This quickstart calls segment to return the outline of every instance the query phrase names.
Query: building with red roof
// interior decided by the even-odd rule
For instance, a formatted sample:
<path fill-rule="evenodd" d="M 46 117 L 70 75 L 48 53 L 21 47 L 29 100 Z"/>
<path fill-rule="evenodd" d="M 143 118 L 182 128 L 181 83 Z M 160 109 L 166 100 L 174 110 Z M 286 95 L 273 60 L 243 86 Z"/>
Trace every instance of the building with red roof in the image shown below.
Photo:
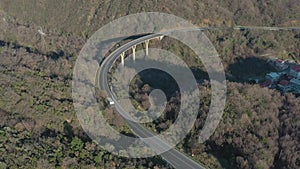
<path fill-rule="evenodd" d="M 292 69 L 295 71 L 300 72 L 300 65 L 296 65 L 292 66 Z"/>
<path fill-rule="evenodd" d="M 294 77 L 300 79 L 300 65 L 295 65 L 291 67 L 290 72 L 289 74 Z"/>
<path fill-rule="evenodd" d="M 262 87 L 270 87 L 272 84 L 272 80 L 267 80 L 259 85 Z"/>
<path fill-rule="evenodd" d="M 289 85 L 290 82 L 286 80 L 281 80 L 279 83 L 279 85 L 281 85 L 285 86 Z"/>
<path fill-rule="evenodd" d="M 285 80 L 281 80 L 278 84 L 277 86 L 282 92 L 286 92 L 294 90 L 293 89 L 293 87 L 291 86 L 289 81 Z"/>

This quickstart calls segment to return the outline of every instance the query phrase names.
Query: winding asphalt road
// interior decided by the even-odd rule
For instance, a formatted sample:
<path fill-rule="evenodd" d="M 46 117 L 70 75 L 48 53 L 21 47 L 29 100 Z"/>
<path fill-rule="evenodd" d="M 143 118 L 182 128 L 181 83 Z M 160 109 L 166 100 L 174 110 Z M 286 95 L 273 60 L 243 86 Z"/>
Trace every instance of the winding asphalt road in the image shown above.
<path fill-rule="evenodd" d="M 110 89 L 108 81 L 108 74 L 111 68 L 114 63 L 120 56 L 124 52 L 132 48 L 132 46 L 140 44 L 147 40 L 153 39 L 163 35 L 161 34 L 151 34 L 139 38 L 128 43 L 120 47 L 113 52 L 106 58 L 105 58 L 101 64 L 98 72 L 99 82 L 99 86 L 101 90 L 105 90 L 108 94 L 108 96 L 114 100 L 116 109 L 124 118 L 131 129 L 137 136 L 141 138 L 153 137 L 156 135 L 138 123 L 131 121 L 129 116 L 127 112 L 123 110 L 122 106 L 118 103 L 116 98 L 114 94 Z M 161 154 L 162 158 L 170 164 L 177 169 L 205 169 L 204 165 L 201 164 L 195 161 L 188 156 L 184 154 L 173 148 L 169 149 L 171 150 L 165 152 Z M 163 149 L 170 146 L 162 140 L 157 137 L 154 141 L 149 142 L 145 141 L 145 143 L 156 149 Z"/>

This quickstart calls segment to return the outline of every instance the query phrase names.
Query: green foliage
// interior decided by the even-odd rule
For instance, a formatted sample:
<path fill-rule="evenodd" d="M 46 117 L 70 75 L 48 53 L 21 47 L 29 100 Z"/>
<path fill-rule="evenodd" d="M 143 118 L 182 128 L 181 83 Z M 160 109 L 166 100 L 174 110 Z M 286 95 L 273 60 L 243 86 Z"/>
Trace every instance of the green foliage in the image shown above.
<path fill-rule="evenodd" d="M 75 151 L 81 151 L 84 145 L 84 144 L 81 139 L 77 138 L 79 137 L 74 137 L 71 143 L 71 149 Z"/>
<path fill-rule="evenodd" d="M 5 47 L 0 47 L 0 53 L 4 52 L 6 49 Z"/>
<path fill-rule="evenodd" d="M 7 164 L 3 162 L 0 162 L 0 169 L 7 169 Z"/>
<path fill-rule="evenodd" d="M 96 164 L 100 164 L 102 161 L 103 154 L 101 152 L 99 153 L 94 157 L 94 162 L 95 160 Z"/>

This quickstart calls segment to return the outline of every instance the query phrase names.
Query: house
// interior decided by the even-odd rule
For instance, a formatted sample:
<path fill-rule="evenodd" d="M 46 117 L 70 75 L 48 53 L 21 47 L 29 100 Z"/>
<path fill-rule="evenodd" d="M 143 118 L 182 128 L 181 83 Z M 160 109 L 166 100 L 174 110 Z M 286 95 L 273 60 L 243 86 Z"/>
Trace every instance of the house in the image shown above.
<path fill-rule="evenodd" d="M 297 79 L 295 78 L 290 81 L 290 82 L 293 86 L 293 88 L 296 93 L 300 93 L 300 79 Z"/>
<path fill-rule="evenodd" d="M 276 59 L 274 62 L 274 65 L 277 70 L 281 71 L 287 69 L 288 69 L 288 65 L 285 63 L 286 62 L 280 59 Z"/>
<path fill-rule="evenodd" d="M 285 80 L 281 80 L 278 84 L 277 86 L 279 90 L 281 90 L 283 92 L 288 92 L 293 90 L 293 86 L 291 85 L 289 81 Z"/>
<path fill-rule="evenodd" d="M 259 85 L 262 87 L 271 87 L 272 85 L 272 81 L 271 80 L 267 80 Z"/>
<path fill-rule="evenodd" d="M 300 79 L 300 65 L 293 65 L 295 66 L 291 66 L 291 68 L 289 74 L 294 77 L 298 79 Z"/>
<path fill-rule="evenodd" d="M 266 79 L 268 80 L 272 80 L 270 81 L 274 82 L 278 81 L 281 76 L 280 74 L 275 72 L 270 72 L 272 73 L 268 73 L 266 76 Z"/>

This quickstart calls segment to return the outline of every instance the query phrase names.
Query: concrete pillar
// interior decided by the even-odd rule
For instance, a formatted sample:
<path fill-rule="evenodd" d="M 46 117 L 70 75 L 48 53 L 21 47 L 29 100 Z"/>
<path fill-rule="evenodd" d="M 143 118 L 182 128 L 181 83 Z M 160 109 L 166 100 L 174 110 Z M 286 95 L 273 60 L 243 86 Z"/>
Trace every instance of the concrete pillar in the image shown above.
<path fill-rule="evenodd" d="M 125 52 L 121 53 L 121 63 L 124 67 L 124 61 L 125 53 L 123 53 Z"/>
<path fill-rule="evenodd" d="M 146 52 L 146 56 L 150 55 L 149 54 L 149 40 L 146 40 L 145 42 Z"/>
<path fill-rule="evenodd" d="M 133 58 L 134 62 L 135 60 L 135 56 L 136 46 L 135 44 L 132 48 Z"/>

